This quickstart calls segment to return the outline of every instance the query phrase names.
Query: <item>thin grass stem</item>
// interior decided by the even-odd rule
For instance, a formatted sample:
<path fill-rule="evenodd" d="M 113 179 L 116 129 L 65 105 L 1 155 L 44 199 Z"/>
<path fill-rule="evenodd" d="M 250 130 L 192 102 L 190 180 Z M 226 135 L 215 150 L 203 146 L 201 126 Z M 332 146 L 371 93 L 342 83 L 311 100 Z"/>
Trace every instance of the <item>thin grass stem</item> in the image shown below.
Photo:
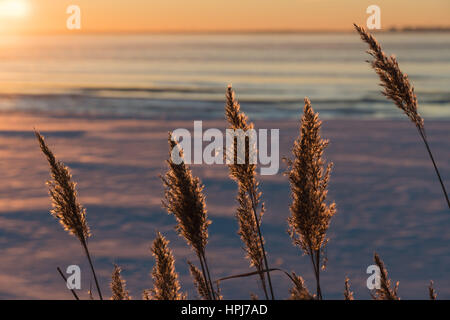
<path fill-rule="evenodd" d="M 249 192 L 253 210 L 254 216 L 254 218 L 256 222 L 257 230 L 263 256 L 265 266 L 266 270 L 269 270 L 268 262 L 266 254 L 263 240 L 259 222 L 260 220 L 257 213 L 255 203 L 255 197 L 253 193 L 254 192 Z M 271 299 L 273 300 L 275 299 L 271 280 L 270 272 L 267 272 L 267 278 L 271 295 Z M 265 288 L 265 284 L 263 284 L 263 288 Z M 267 297 L 267 292 L 266 295 Z"/>
<path fill-rule="evenodd" d="M 198 256 L 199 259 L 202 271 L 203 277 L 205 281 L 209 300 L 213 300 L 211 289 L 211 287 L 209 283 L 207 282 L 209 282 L 207 277 L 206 272 L 205 264 L 201 255 Z"/>
<path fill-rule="evenodd" d="M 101 291 L 97 278 L 95 271 L 90 255 L 87 245 L 85 241 L 83 241 L 82 244 L 83 247 L 86 255 L 92 272 L 94 277 L 94 279 L 99 296 L 100 300 L 104 300 L 103 299 Z"/>
<path fill-rule="evenodd" d="M 212 280 L 211 279 L 208 265 L 205 252 L 202 253 L 203 258 L 202 256 L 205 265 L 205 269 L 207 277 L 208 277 L 206 282 L 209 284 L 213 300 L 217 300 L 216 299 L 215 291 L 212 284 Z"/>
<path fill-rule="evenodd" d="M 422 139 L 423 140 L 429 155 L 432 162 L 439 181 L 446 200 L 447 204 L 450 210 L 450 201 L 444 184 L 439 171 L 431 150 L 429 145 L 423 128 L 417 127 L 418 130 Z"/>
<path fill-rule="evenodd" d="M 63 279 L 66 284 L 67 287 L 67 279 L 62 271 L 58 266 L 57 269 L 57 270 Z M 74 290 L 75 289 L 70 289 L 71 292 L 76 300 L 80 300 L 78 296 Z"/>

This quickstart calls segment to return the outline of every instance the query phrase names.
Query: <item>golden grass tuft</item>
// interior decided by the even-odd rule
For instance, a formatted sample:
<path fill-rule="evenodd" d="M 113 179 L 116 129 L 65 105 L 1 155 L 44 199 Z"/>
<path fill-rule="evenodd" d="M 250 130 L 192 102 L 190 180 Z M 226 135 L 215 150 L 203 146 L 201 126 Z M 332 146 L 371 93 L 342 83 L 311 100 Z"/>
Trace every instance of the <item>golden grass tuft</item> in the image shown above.
<path fill-rule="evenodd" d="M 239 205 L 236 215 L 238 220 L 239 228 L 238 233 L 244 243 L 246 252 L 251 266 L 255 267 L 259 274 L 262 286 L 266 299 L 269 299 L 265 277 L 263 269 L 270 270 L 264 246 L 264 239 L 261 232 L 261 218 L 264 212 L 264 203 L 261 203 L 261 193 L 259 190 L 259 183 L 256 178 L 256 165 L 250 163 L 250 154 L 256 150 L 249 150 L 256 147 L 249 144 L 249 139 L 246 137 L 245 150 L 245 160 L 243 164 L 238 163 L 237 140 L 234 141 L 234 159 L 227 159 L 232 161 L 228 164 L 230 177 L 238 183 L 238 193 L 237 200 Z M 249 122 L 245 113 L 241 111 L 239 102 L 236 100 L 235 93 L 229 84 L 226 93 L 225 116 L 229 125 L 229 129 L 247 131 L 254 128 L 253 123 Z M 267 279 L 271 297 L 274 300 L 273 288 L 269 271 L 267 271 Z"/>
<path fill-rule="evenodd" d="M 180 292 L 181 288 L 178 279 L 178 275 L 175 270 L 175 260 L 169 246 L 169 242 L 159 231 L 152 245 L 151 250 L 156 262 L 151 274 L 154 282 L 153 289 L 144 291 L 144 298 L 146 297 L 152 300 L 185 300 L 185 295 Z"/>
<path fill-rule="evenodd" d="M 202 254 L 205 250 L 208 239 L 208 227 L 211 222 L 208 220 L 205 199 L 203 192 L 204 187 L 201 183 L 198 177 L 194 177 L 189 167 L 183 162 L 176 165 L 170 156 L 167 162 L 169 168 L 162 180 L 165 187 L 165 198 L 163 201 L 163 205 L 167 210 L 169 214 L 173 214 L 176 218 L 177 222 L 176 230 L 198 254 Z M 178 143 L 172 139 L 172 135 L 169 133 L 169 145 L 170 155 L 175 148 L 180 150 L 180 154 L 183 154 Z"/>
<path fill-rule="evenodd" d="M 122 279 L 121 274 L 121 269 L 118 265 L 114 264 L 114 270 L 113 270 L 111 283 L 110 285 L 112 293 L 111 300 L 130 300 L 131 298 L 129 295 L 128 291 L 126 289 L 126 281 Z"/>
<path fill-rule="evenodd" d="M 349 279 L 347 276 L 345 280 L 345 285 L 344 296 L 345 300 L 354 300 L 354 296 L 352 290 L 351 292 Z"/>
<path fill-rule="evenodd" d="M 380 277 L 380 289 L 376 289 L 373 296 L 374 300 L 400 300 L 397 293 L 399 284 L 399 281 L 395 284 L 394 288 L 391 288 L 391 280 L 389 279 L 387 270 L 383 262 L 376 252 L 374 255 L 374 260 L 376 264 L 380 269 L 381 272 Z"/>
<path fill-rule="evenodd" d="M 369 50 L 367 51 L 374 59 L 370 63 L 373 68 L 380 78 L 381 85 L 384 89 L 383 94 L 394 102 L 396 106 L 402 110 L 417 127 L 423 129 L 424 122 L 418 111 L 418 101 L 414 89 L 409 80 L 407 74 L 402 73 L 399 67 L 398 62 L 395 56 L 387 56 L 383 51 L 381 46 L 375 38 L 362 27 L 354 24 L 355 28 L 360 35 L 362 40 L 369 45 Z"/>
<path fill-rule="evenodd" d="M 237 143 L 233 143 L 235 159 L 229 159 L 231 162 L 229 166 L 230 177 L 237 182 L 244 191 L 250 193 L 256 203 L 259 204 L 260 194 L 258 190 L 258 183 L 256 179 L 256 165 L 250 163 L 249 159 L 250 147 L 248 142 L 247 140 L 245 148 L 246 159 L 243 164 L 238 163 L 237 158 Z M 227 87 L 226 95 L 225 116 L 229 125 L 229 129 L 247 131 L 254 128 L 254 124 L 248 121 L 248 117 L 241 111 L 239 102 L 236 100 L 235 93 L 230 85 Z"/>
<path fill-rule="evenodd" d="M 409 80 L 407 74 L 402 73 L 399 67 L 397 59 L 393 56 L 388 57 L 383 51 L 381 46 L 375 38 L 363 28 L 354 24 L 355 29 L 360 35 L 362 40 L 370 46 L 368 52 L 373 58 L 371 65 L 381 80 L 381 85 L 384 89 L 383 94 L 389 99 L 394 101 L 395 105 L 403 111 L 415 125 L 423 141 L 432 162 L 448 207 L 450 210 L 450 200 L 435 160 L 430 147 L 428 141 L 424 126 L 424 122 L 418 111 L 418 101 L 414 89 Z"/>
<path fill-rule="evenodd" d="M 46 157 L 50 167 L 50 173 L 52 180 L 48 181 L 49 193 L 52 203 L 53 208 L 50 212 L 59 222 L 65 230 L 79 239 L 83 248 L 91 268 L 94 278 L 99 296 L 103 300 L 100 288 L 87 244 L 87 240 L 91 235 L 89 227 L 86 220 L 86 211 L 79 202 L 76 187 L 76 183 L 72 181 L 72 176 L 68 167 L 65 166 L 63 162 L 58 161 L 46 143 L 44 137 L 36 130 L 35 135 L 38 141 L 41 150 Z"/>
<path fill-rule="evenodd" d="M 208 241 L 208 226 L 212 222 L 208 220 L 205 199 L 203 192 L 204 187 L 201 183 L 199 177 L 194 177 L 191 170 L 183 161 L 177 165 L 172 158 L 173 151 L 178 152 L 181 158 L 183 158 L 183 153 L 181 147 L 173 138 L 170 132 L 168 141 L 169 147 L 168 171 L 162 179 L 165 189 L 163 205 L 167 210 L 169 214 L 172 214 L 176 217 L 177 223 L 176 229 L 179 235 L 184 238 L 191 247 L 196 253 L 200 261 L 204 278 L 208 286 L 209 295 L 210 299 L 215 299 L 215 295 L 211 279 L 205 251 L 206 245 Z"/>
<path fill-rule="evenodd" d="M 50 172 L 52 179 L 47 182 L 49 189 L 49 194 L 52 201 L 52 207 L 51 214 L 56 218 L 66 231 L 75 236 L 83 243 L 90 237 L 90 230 L 86 220 L 86 209 L 82 207 L 79 202 L 76 187 L 76 183 L 72 181 L 72 176 L 68 167 L 56 159 L 53 153 L 47 145 L 43 136 L 37 131 L 34 132 L 37 139 L 41 150 L 46 157 L 50 167 Z"/>
<path fill-rule="evenodd" d="M 321 256 L 327 242 L 326 235 L 331 219 L 336 213 L 335 203 L 326 204 L 327 190 L 332 164 L 331 163 L 324 169 L 323 153 L 328 144 L 327 140 L 321 139 L 320 134 L 321 122 L 311 106 L 309 99 L 305 98 L 304 112 L 302 117 L 300 135 L 295 142 L 292 150 L 293 160 L 289 161 L 289 167 L 286 173 L 289 179 L 291 187 L 292 203 L 290 207 L 291 216 L 288 218 L 289 232 L 294 244 L 302 249 L 304 253 L 310 256 L 313 264 L 317 285 L 317 298 L 322 299 L 320 283 Z"/>
<path fill-rule="evenodd" d="M 293 280 L 294 286 L 294 287 L 290 289 L 290 300 L 314 300 L 316 297 L 309 292 L 306 286 L 302 277 L 297 275 L 293 272 L 292 275 L 291 279 Z"/>
<path fill-rule="evenodd" d="M 206 300 L 210 299 L 209 298 L 209 293 L 208 286 L 203 276 L 201 271 L 192 263 L 189 260 L 188 262 L 190 273 L 193 279 L 195 287 L 200 298 Z"/>

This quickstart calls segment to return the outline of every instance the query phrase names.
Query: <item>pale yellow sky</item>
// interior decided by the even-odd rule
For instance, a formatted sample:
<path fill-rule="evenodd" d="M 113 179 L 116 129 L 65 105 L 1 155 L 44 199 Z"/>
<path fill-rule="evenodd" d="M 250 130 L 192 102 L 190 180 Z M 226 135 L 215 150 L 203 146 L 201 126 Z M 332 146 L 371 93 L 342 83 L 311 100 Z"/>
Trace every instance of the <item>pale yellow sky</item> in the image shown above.
<path fill-rule="evenodd" d="M 72 4 L 80 5 L 81 11 L 81 32 L 91 32 L 95 31 L 108 32 L 123 31 L 127 32 L 142 31 L 198 31 L 279 30 L 349 30 L 353 22 L 364 24 L 367 18 L 366 9 L 369 5 L 376 4 L 381 8 L 381 21 L 383 29 L 393 26 L 450 26 L 450 0 L 444 0 L 316 0 L 229 0 L 225 1 L 213 0 L 0 0 L 0 32 L 12 33 L 47 32 L 67 32 L 66 23 L 68 16 L 65 9 Z M 11 2 L 23 2 L 27 10 L 23 10 L 22 5 L 11 5 Z"/>

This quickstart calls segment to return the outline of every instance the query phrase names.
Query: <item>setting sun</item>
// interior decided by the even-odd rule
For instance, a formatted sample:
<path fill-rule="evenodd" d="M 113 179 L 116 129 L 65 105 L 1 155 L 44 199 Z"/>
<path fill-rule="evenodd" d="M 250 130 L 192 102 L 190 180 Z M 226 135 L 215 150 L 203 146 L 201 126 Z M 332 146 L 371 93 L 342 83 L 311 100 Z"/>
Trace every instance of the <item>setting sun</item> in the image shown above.
<path fill-rule="evenodd" d="M 25 0 L 0 0 L 0 17 L 23 17 L 27 15 L 29 10 L 29 5 L 27 1 Z"/>

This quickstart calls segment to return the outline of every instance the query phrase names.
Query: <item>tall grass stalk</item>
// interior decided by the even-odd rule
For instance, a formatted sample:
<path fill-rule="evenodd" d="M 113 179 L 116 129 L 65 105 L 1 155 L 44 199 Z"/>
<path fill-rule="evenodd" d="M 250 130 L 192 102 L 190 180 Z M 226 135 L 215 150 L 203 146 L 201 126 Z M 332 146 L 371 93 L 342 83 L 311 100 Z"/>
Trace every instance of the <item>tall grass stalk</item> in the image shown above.
<path fill-rule="evenodd" d="M 114 267 L 111 279 L 111 283 L 110 285 L 112 293 L 111 300 L 130 300 L 129 292 L 126 289 L 126 281 L 122 279 L 121 273 L 121 269 L 118 265 L 114 264 Z"/>
<path fill-rule="evenodd" d="M 57 160 L 52 152 L 47 145 L 43 136 L 36 130 L 35 135 L 38 141 L 41 150 L 46 157 L 50 167 L 51 180 L 47 182 L 49 189 L 49 194 L 52 201 L 52 208 L 51 213 L 60 223 L 66 231 L 78 238 L 82 246 L 84 252 L 88 260 L 95 282 L 99 297 L 102 301 L 103 299 L 99 284 L 88 247 L 87 240 L 91 235 L 89 227 L 86 220 L 86 209 L 79 203 L 76 188 L 76 183 L 72 181 L 72 176 L 68 167 L 65 166 L 63 162 Z"/>
<path fill-rule="evenodd" d="M 359 34 L 362 40 L 369 45 L 368 53 L 373 57 L 373 61 L 368 61 L 379 77 L 381 82 L 380 84 L 384 89 L 382 93 L 389 99 L 393 101 L 397 107 L 403 111 L 415 125 L 424 143 L 432 163 L 437 176 L 447 204 L 450 210 L 450 200 L 442 178 L 429 145 L 425 131 L 424 121 L 418 112 L 418 101 L 414 89 L 409 80 L 408 76 L 400 70 L 396 57 L 392 55 L 388 56 L 384 53 L 381 46 L 377 40 L 368 32 L 364 28 L 354 24 L 355 29 Z"/>
<path fill-rule="evenodd" d="M 208 226 L 212 221 L 208 220 L 205 199 L 203 192 L 204 187 L 201 183 L 199 178 L 193 176 L 190 168 L 185 164 L 183 156 L 183 150 L 170 132 L 168 141 L 169 147 L 169 159 L 167 160 L 168 170 L 165 175 L 161 178 L 165 187 L 164 199 L 162 203 L 170 215 L 173 214 L 177 221 L 176 229 L 179 235 L 184 238 L 198 256 L 205 281 L 208 286 L 208 293 L 209 299 L 216 299 L 215 294 L 206 257 L 205 247 L 208 241 Z M 174 159 L 179 157 L 180 163 L 175 163 Z"/>
<path fill-rule="evenodd" d="M 264 205 L 262 202 L 260 214 L 258 212 L 261 200 L 261 194 L 258 189 L 259 184 L 256 178 L 256 165 L 250 163 L 249 158 L 250 152 L 255 152 L 249 148 L 256 148 L 250 145 L 246 137 L 245 150 L 245 160 L 243 164 L 238 163 L 237 158 L 237 145 L 236 141 L 234 142 L 233 159 L 227 159 L 229 163 L 229 167 L 230 177 L 238 183 L 238 195 L 237 199 L 240 206 L 237 212 L 237 216 L 240 229 L 239 233 L 246 247 L 247 256 L 250 260 L 251 265 L 255 267 L 259 272 L 263 290 L 267 299 L 269 298 L 265 279 L 262 269 L 270 270 L 261 229 L 261 218 L 264 211 Z M 239 102 L 235 99 L 235 93 L 229 84 L 226 93 L 225 115 L 230 129 L 246 131 L 253 129 L 253 123 L 248 123 L 248 119 L 244 112 L 241 111 Z M 271 300 L 275 299 L 270 272 L 267 270 L 267 279 Z"/>
<path fill-rule="evenodd" d="M 331 219 L 336 213 L 336 203 L 326 204 L 327 190 L 332 166 L 331 162 L 324 168 L 325 162 L 323 158 L 323 153 L 329 142 L 320 138 L 321 121 L 312 108 L 310 100 L 306 98 L 301 124 L 300 134 L 294 143 L 292 151 L 293 159 L 288 161 L 289 166 L 286 174 L 290 180 L 292 201 L 290 208 L 291 215 L 288 219 L 289 232 L 294 244 L 302 249 L 310 258 L 313 266 L 316 282 L 317 298 L 322 300 L 322 292 L 320 284 L 320 272 L 322 265 L 323 253 L 328 240 L 326 235 Z"/>
<path fill-rule="evenodd" d="M 156 237 L 152 245 L 151 250 L 156 262 L 151 274 L 154 282 L 153 289 L 144 291 L 144 295 L 148 296 L 151 300 L 185 300 L 185 295 L 180 291 L 181 287 L 178 279 L 178 275 L 175 270 L 175 260 L 172 252 L 169 247 L 169 241 L 160 233 L 158 231 Z"/>

